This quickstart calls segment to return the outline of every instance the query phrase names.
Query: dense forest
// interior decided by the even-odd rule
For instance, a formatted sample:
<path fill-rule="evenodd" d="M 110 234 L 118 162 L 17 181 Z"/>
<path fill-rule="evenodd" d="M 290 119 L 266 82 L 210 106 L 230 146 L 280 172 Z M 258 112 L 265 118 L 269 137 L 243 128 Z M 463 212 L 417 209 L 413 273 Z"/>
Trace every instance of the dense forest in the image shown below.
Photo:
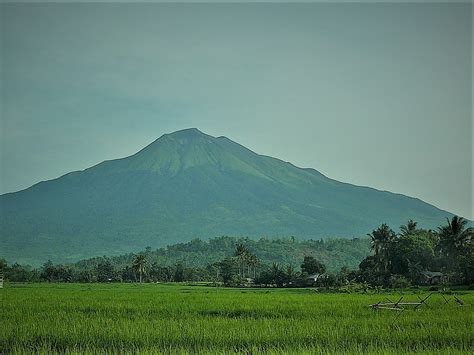
<path fill-rule="evenodd" d="M 5 260 L 0 260 L 0 269 L 8 281 L 91 282 L 165 282 L 204 281 L 224 284 L 228 286 L 249 286 L 304 287 L 308 286 L 331 287 L 343 287 L 350 284 L 366 286 L 401 287 L 426 284 L 474 284 L 474 248 L 473 243 L 474 229 L 468 226 L 468 221 L 455 216 L 436 231 L 418 228 L 417 223 L 411 220 L 400 227 L 398 234 L 384 223 L 365 238 L 302 241 L 294 238 L 252 240 L 247 238 L 220 237 L 204 241 L 198 239 L 154 250 L 147 248 L 142 252 L 114 257 L 99 257 L 80 261 L 74 264 L 54 265 L 50 260 L 37 269 L 17 264 L 8 265 Z"/>
<path fill-rule="evenodd" d="M 257 256 L 259 270 L 263 270 L 268 265 L 277 264 L 298 267 L 305 256 L 313 256 L 325 264 L 332 271 L 336 271 L 345 266 L 352 269 L 357 267 L 361 260 L 370 253 L 370 240 L 366 238 L 318 240 L 299 240 L 293 237 L 276 239 L 261 238 L 257 240 L 224 236 L 204 241 L 195 238 L 189 242 L 176 244 L 154 250 L 147 248 L 141 252 L 112 257 L 104 256 L 82 260 L 73 264 L 54 264 L 47 261 L 41 268 L 35 269 L 31 267 L 17 264 L 13 264 L 4 268 L 6 276 L 11 280 L 24 281 L 41 279 L 41 275 L 44 270 L 55 268 L 57 272 L 53 279 L 62 280 L 70 279 L 74 281 L 93 281 L 105 279 L 122 280 L 135 280 L 131 267 L 137 254 L 145 256 L 147 265 L 146 279 L 148 280 L 159 269 L 174 275 L 177 268 L 185 268 L 187 280 L 210 280 L 215 274 L 208 275 L 208 268 L 226 258 L 234 256 L 237 245 L 243 244 Z M 107 275 L 101 275 L 99 271 L 104 270 L 111 270 Z"/>

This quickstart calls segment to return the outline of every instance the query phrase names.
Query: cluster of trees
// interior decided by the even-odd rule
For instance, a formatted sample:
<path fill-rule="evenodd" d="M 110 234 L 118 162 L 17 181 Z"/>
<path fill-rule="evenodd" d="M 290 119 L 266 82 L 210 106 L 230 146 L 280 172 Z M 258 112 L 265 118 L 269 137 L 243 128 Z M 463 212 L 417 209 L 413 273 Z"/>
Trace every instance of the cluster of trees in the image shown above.
<path fill-rule="evenodd" d="M 256 278 L 262 272 L 270 268 L 273 263 L 298 268 L 303 255 L 310 254 L 323 262 L 329 270 L 339 270 L 344 264 L 354 269 L 369 252 L 369 241 L 365 238 L 318 240 L 300 240 L 293 237 L 272 239 L 268 238 L 252 239 L 223 236 L 206 240 L 194 239 L 186 243 L 180 243 L 153 250 L 149 247 L 139 253 L 145 261 L 145 266 L 141 273 L 143 282 L 206 281 L 222 281 L 221 263 L 235 265 L 237 278 Z M 136 265 L 136 254 L 125 254 L 118 256 L 91 258 L 68 264 L 54 264 L 49 261 L 37 268 L 16 263 L 8 265 L 5 260 L 0 260 L 0 269 L 7 280 L 21 282 L 51 281 L 56 282 L 106 282 L 111 281 L 140 282 L 140 272 Z M 223 261 L 229 257 L 234 258 L 230 261 Z"/>
<path fill-rule="evenodd" d="M 46 262 L 41 268 L 35 269 L 15 264 L 8 266 L 4 260 L 0 260 L 0 268 L 8 280 L 19 282 L 38 282 L 42 281 L 53 282 L 165 282 L 204 281 L 223 284 L 227 286 L 237 286 L 248 285 L 283 287 L 302 287 L 315 286 L 328 287 L 341 286 L 346 284 L 355 277 L 356 272 L 344 267 L 337 273 L 328 273 L 325 265 L 312 256 L 305 256 L 299 269 L 289 264 L 282 266 L 278 263 L 264 264 L 242 243 L 236 245 L 233 255 L 225 258 L 221 261 L 209 264 L 205 267 L 189 267 L 180 262 L 170 266 L 159 265 L 157 262 L 149 263 L 146 252 L 135 255 L 131 264 L 121 268 L 117 268 L 110 258 L 104 257 L 93 268 L 79 269 L 73 265 L 54 264 L 50 261 Z"/>
<path fill-rule="evenodd" d="M 83 269 L 73 265 L 53 264 L 50 260 L 38 268 L 34 268 L 16 263 L 8 265 L 5 260 L 0 259 L 0 271 L 3 272 L 5 279 L 14 282 L 39 282 L 43 281 L 52 282 L 171 282 L 194 281 L 214 281 L 212 269 L 187 267 L 182 263 L 179 262 L 173 265 L 166 266 L 155 263 L 148 263 L 145 254 L 142 253 L 137 255 L 134 261 L 131 265 L 119 268 L 114 264 L 110 258 L 104 257 L 93 267 Z"/>
<path fill-rule="evenodd" d="M 251 251 L 258 259 L 260 264 L 270 265 L 276 263 L 283 265 L 291 265 L 298 268 L 304 255 L 312 255 L 326 265 L 329 270 L 334 271 L 339 270 L 343 265 L 356 270 L 361 260 L 369 254 L 370 241 L 366 238 L 342 238 L 311 240 L 300 240 L 294 237 L 282 238 L 264 238 L 254 239 L 238 237 L 221 236 L 207 240 L 194 239 L 188 242 L 176 244 L 154 250 L 147 248 L 140 253 L 145 254 L 149 265 L 156 263 L 160 265 L 175 265 L 180 262 L 191 268 L 205 268 L 210 264 L 221 262 L 224 258 L 235 255 L 237 244 L 242 244 Z M 110 260 L 118 270 L 132 264 L 136 254 L 131 253 L 110 257 Z M 74 264 L 79 268 L 94 268 L 103 258 L 97 257 L 80 261 Z M 250 266 L 251 272 L 252 275 L 255 266 Z M 248 270 L 244 271 L 248 274 Z"/>
<path fill-rule="evenodd" d="M 308 255 L 304 257 L 299 269 L 291 264 L 282 265 L 278 263 L 274 262 L 270 264 L 262 263 L 251 251 L 246 245 L 239 243 L 235 249 L 234 255 L 212 265 L 217 268 L 217 280 L 221 281 L 227 286 L 255 285 L 260 286 L 291 287 L 324 286 L 341 286 L 347 282 L 351 273 L 347 267 L 343 267 L 338 273 L 328 273 L 325 265 L 314 257 Z"/>
<path fill-rule="evenodd" d="M 291 265 L 283 267 L 276 263 L 274 263 L 263 271 L 255 281 L 256 284 L 265 285 L 274 285 L 278 287 L 303 287 L 316 285 L 319 286 L 326 286 L 333 285 L 327 276 L 333 274 L 325 274 L 326 270 L 326 266 L 312 256 L 305 256 L 301 265 L 299 271 Z"/>
<path fill-rule="evenodd" d="M 346 282 L 350 273 L 347 267 L 342 268 L 340 273 L 327 273 L 325 265 L 312 256 L 305 256 L 299 270 L 291 264 L 283 266 L 275 262 L 268 264 L 264 263 L 244 244 L 238 242 L 232 255 L 214 263 L 209 264 L 205 267 L 190 267 L 178 262 L 173 265 L 161 265 L 156 262 L 150 262 L 146 251 L 135 255 L 130 265 L 118 268 L 110 258 L 104 257 L 97 262 L 94 267 L 80 268 L 76 265 L 53 264 L 50 260 L 41 267 L 36 269 L 16 264 L 9 266 L 4 260 L 0 260 L 0 268 L 8 280 L 19 282 L 38 282 L 42 281 L 53 282 L 165 282 L 204 281 L 218 283 L 222 283 L 227 286 L 253 285 L 287 287 L 294 287 L 313 286 L 315 282 L 315 275 L 322 275 L 316 282 L 318 286 L 329 286 L 340 285 Z"/>
<path fill-rule="evenodd" d="M 426 277 L 427 272 L 437 272 L 443 274 L 439 278 L 441 282 L 453 284 L 472 284 L 474 280 L 474 250 L 473 241 L 474 231 L 472 227 L 467 227 L 467 221 L 460 217 L 454 216 L 451 220 L 447 219 L 447 224 L 441 226 L 435 231 L 418 228 L 416 222 L 411 220 L 405 225 L 400 226 L 400 233 L 395 233 L 388 225 L 383 224 L 369 234 L 373 255 L 368 256 L 359 264 L 358 280 L 367 282 L 375 285 L 390 286 L 408 284 L 421 284 L 429 282 Z"/>
<path fill-rule="evenodd" d="M 454 217 L 445 225 L 441 226 L 435 231 L 418 228 L 417 223 L 411 220 L 396 233 L 385 223 L 370 233 L 368 242 L 357 239 L 327 242 L 321 241 L 298 241 L 293 238 L 271 241 L 263 239 L 255 241 L 225 237 L 213 239 L 208 242 L 197 240 L 154 251 L 149 248 L 140 253 L 111 258 L 105 257 L 90 259 L 67 265 L 55 264 L 48 260 L 40 269 L 16 264 L 8 265 L 5 260 L 0 260 L 0 269 L 7 280 L 21 282 L 47 281 L 52 282 L 171 282 L 194 281 L 221 282 L 227 286 L 250 285 L 285 287 L 304 287 L 309 286 L 336 287 L 354 283 L 390 287 L 396 287 L 425 283 L 424 272 L 439 272 L 443 275 L 442 282 L 453 284 L 474 284 L 474 248 L 472 243 L 474 231 L 463 218 Z M 372 253 L 363 259 L 358 268 L 343 266 L 337 269 L 328 267 L 322 259 L 333 253 L 339 256 L 341 245 L 369 247 L 369 239 Z M 293 257 L 290 262 L 273 261 L 266 250 L 271 246 L 277 251 L 277 260 L 288 260 L 278 254 L 287 249 L 305 256 Z M 165 253 L 193 256 L 194 263 L 168 258 L 166 263 L 159 257 Z M 195 258 L 214 245 L 225 245 L 224 251 L 215 252 L 209 257 Z M 298 257 L 301 264 L 295 263 Z M 215 260 L 219 254 L 221 259 Z"/>

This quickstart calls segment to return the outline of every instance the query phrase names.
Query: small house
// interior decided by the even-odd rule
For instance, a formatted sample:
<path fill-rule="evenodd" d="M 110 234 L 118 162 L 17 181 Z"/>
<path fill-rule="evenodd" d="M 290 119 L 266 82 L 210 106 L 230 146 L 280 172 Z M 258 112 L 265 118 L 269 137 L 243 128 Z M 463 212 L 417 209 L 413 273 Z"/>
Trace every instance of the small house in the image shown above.
<path fill-rule="evenodd" d="M 245 286 L 250 286 L 254 284 L 254 279 L 252 278 L 246 277 L 248 278 L 244 278 L 242 279 L 244 287 Z"/>
<path fill-rule="evenodd" d="M 307 280 L 309 280 L 313 282 L 316 282 L 319 278 L 323 276 L 325 274 L 316 274 L 318 273 L 310 275 L 307 276 Z"/>
<path fill-rule="evenodd" d="M 443 280 L 444 275 L 440 272 L 428 271 L 424 271 L 420 272 L 422 282 L 425 284 L 432 285 L 440 284 Z"/>

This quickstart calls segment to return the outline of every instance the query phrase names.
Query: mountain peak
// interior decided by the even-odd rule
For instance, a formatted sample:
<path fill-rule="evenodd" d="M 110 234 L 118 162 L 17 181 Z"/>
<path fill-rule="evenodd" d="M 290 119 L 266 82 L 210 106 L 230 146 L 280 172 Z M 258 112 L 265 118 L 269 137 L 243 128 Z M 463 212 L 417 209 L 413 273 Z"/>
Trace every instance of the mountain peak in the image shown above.
<path fill-rule="evenodd" d="M 166 136 L 176 137 L 183 138 L 188 138 L 197 137 L 208 136 L 197 128 L 187 128 L 185 129 L 180 130 L 167 134 Z"/>
<path fill-rule="evenodd" d="M 185 144 L 187 145 L 191 143 L 194 145 L 197 142 L 207 138 L 215 138 L 208 135 L 196 128 L 187 128 L 169 133 L 166 133 L 161 136 L 137 153 L 134 156 L 152 152 L 156 153 L 157 149 L 161 150 L 164 146 L 170 148 L 170 144 L 171 145 L 178 143 L 181 145 Z"/>
<path fill-rule="evenodd" d="M 259 155 L 228 139 L 215 138 L 193 127 L 164 135 L 134 155 L 120 159 L 107 161 L 85 170 L 69 174 L 57 179 L 35 185 L 31 188 L 15 193 L 0 196 L 0 256 L 28 263 L 38 263 L 53 257 L 61 261 L 115 253 L 126 253 L 149 245 L 156 248 L 198 237 L 205 238 L 218 235 L 242 235 L 251 237 L 295 235 L 304 238 L 362 235 L 383 222 L 396 227 L 411 218 L 416 220 L 425 228 L 433 228 L 451 215 L 421 201 L 403 196 L 342 183 L 326 178 L 312 169 L 301 169 L 277 159 Z"/>

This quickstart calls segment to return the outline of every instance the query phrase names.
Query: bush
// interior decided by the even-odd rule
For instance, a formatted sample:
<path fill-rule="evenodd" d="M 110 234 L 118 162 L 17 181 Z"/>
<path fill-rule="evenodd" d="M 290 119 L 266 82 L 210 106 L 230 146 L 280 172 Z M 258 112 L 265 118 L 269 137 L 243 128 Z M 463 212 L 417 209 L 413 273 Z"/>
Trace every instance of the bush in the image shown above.
<path fill-rule="evenodd" d="M 340 292 L 347 293 L 360 293 L 367 292 L 367 291 L 369 288 L 370 287 L 366 284 L 354 282 L 352 282 L 339 288 Z"/>
<path fill-rule="evenodd" d="M 393 288 L 407 288 L 411 286 L 411 282 L 406 277 L 399 275 L 394 275 L 390 277 L 390 287 Z"/>

